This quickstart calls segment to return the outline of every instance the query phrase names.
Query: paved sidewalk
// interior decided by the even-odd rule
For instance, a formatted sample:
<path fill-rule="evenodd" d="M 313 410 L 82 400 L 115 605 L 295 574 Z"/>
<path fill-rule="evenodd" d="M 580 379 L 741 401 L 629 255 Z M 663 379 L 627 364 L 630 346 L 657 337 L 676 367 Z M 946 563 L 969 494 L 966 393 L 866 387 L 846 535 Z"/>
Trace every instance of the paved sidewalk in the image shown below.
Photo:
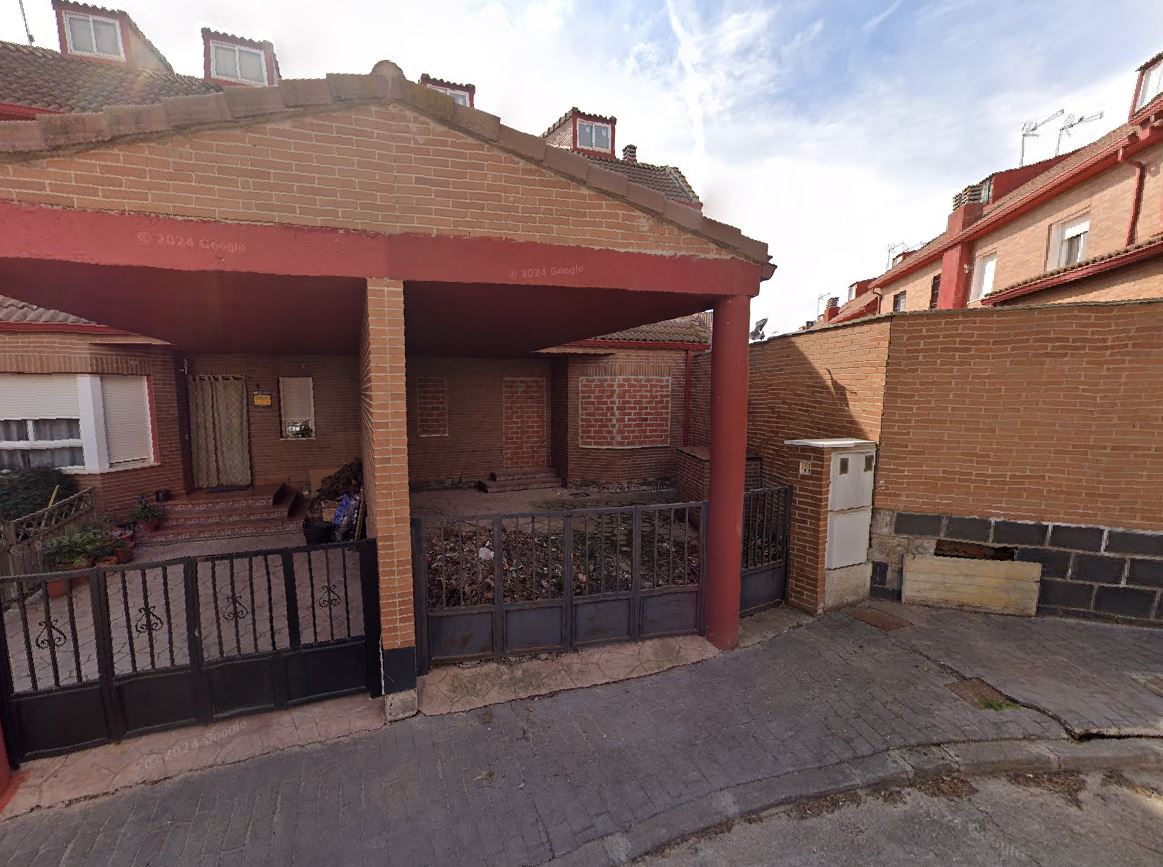
<path fill-rule="evenodd" d="M 1095 715 L 1109 702 L 1129 728 L 1158 722 L 1160 711 L 1146 676 L 1163 669 L 1162 633 L 1068 621 L 1027 620 L 896 606 L 877 606 L 910 624 L 887 632 L 840 611 L 758 645 L 655 676 L 438 717 L 417 717 L 372 733 L 283 752 L 0 823 L 0 850 L 11 864 L 378 863 L 434 864 L 457 863 L 537 864 L 660 816 L 697 808 L 744 784 L 817 769 L 824 775 L 862 759 L 879 763 L 887 750 L 923 744 L 1037 739 L 1066 744 L 1068 735 L 1052 717 L 1033 707 L 967 702 L 948 687 L 959 679 L 949 668 L 989 681 L 1018 702 L 1043 704 L 1058 717 L 1074 706 Z M 970 744 L 978 748 L 1008 753 L 998 745 Z M 1030 743 L 1017 757 L 1046 748 Z"/>
<path fill-rule="evenodd" d="M 1163 736 L 1163 630 L 1042 617 L 1029 619 L 876 602 L 875 608 L 912 622 L 912 627 L 891 631 L 890 638 L 952 668 L 965 677 L 980 677 L 1008 696 L 1054 717 L 1074 736 Z"/>
<path fill-rule="evenodd" d="M 195 774 L 67 808 L 37 812 L 0 824 L 0 851 L 11 853 L 9 863 L 191 864 L 196 863 L 474 863 L 537 864 L 661 812 L 741 783 L 883 752 L 892 747 L 968 740 L 1066 737 L 1057 722 L 1026 707 L 991 710 L 970 705 L 946 688 L 951 676 L 898 641 L 877 629 L 839 612 L 760 645 L 656 676 L 442 717 L 418 717 L 372 733 Z"/>

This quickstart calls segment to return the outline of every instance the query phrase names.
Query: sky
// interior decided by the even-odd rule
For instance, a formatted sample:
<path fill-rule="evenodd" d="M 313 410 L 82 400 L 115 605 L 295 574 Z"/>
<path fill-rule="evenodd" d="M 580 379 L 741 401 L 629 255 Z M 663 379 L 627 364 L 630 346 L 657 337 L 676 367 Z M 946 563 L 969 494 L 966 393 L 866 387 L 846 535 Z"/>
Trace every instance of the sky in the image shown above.
<path fill-rule="evenodd" d="M 954 193 L 998 170 L 1017 166 L 1021 125 L 1061 110 L 1081 116 L 1104 111 L 1104 119 L 1076 127 L 1063 141 L 1064 151 L 1088 143 L 1126 119 L 1138 65 L 1163 49 L 1163 1 L 1104 0 L 1100 8 L 1091 0 L 511 0 L 448 0 L 356 2 L 352 0 L 188 0 L 180 3 L 104 0 L 103 5 L 125 9 L 180 73 L 202 74 L 201 26 L 274 43 L 284 77 L 317 77 L 329 72 L 368 72 L 378 59 L 392 59 L 415 81 L 423 73 L 477 85 L 476 105 L 520 130 L 540 134 L 569 107 L 618 117 L 617 145 L 636 144 L 640 161 L 680 166 L 704 202 L 704 213 L 767 242 L 777 270 L 752 304 L 752 320 L 768 317 L 767 335 L 793 330 L 814 317 L 829 294 L 843 296 L 849 283 L 884 272 L 890 244 L 920 245 L 942 231 Z M 37 45 L 58 47 L 50 0 L 23 0 Z M 0 40 L 25 41 L 17 0 L 0 0 Z M 1054 154 L 1060 119 L 1028 143 L 1028 162 Z"/>

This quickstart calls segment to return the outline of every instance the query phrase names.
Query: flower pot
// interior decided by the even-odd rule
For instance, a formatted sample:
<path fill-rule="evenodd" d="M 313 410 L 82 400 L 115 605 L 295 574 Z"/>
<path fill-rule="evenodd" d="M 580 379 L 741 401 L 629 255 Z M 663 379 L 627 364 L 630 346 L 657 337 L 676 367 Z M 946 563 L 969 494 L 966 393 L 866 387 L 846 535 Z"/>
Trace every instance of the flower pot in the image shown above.
<path fill-rule="evenodd" d="M 58 579 L 56 580 L 49 580 L 46 584 L 49 599 L 57 599 L 63 597 L 69 592 L 71 582 L 67 579 Z"/>
<path fill-rule="evenodd" d="M 114 553 L 115 559 L 117 564 L 125 564 L 131 562 L 133 558 L 133 544 L 129 543 L 116 548 Z"/>

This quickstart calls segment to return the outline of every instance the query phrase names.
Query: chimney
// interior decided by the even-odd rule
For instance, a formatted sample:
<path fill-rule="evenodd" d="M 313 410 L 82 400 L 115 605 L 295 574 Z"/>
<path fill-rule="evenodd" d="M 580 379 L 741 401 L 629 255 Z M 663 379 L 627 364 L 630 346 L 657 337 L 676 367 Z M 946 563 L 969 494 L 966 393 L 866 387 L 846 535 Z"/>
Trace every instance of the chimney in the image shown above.
<path fill-rule="evenodd" d="M 623 161 L 628 163 L 637 164 L 637 145 L 629 144 L 623 148 Z"/>
<path fill-rule="evenodd" d="M 969 185 L 953 198 L 953 209 L 947 220 L 947 233 L 952 236 L 957 234 L 982 217 L 984 205 L 989 196 L 990 178 L 982 182 Z"/>
<path fill-rule="evenodd" d="M 826 303 L 823 315 L 823 321 L 828 322 L 835 318 L 839 311 L 838 297 L 830 297 Z"/>

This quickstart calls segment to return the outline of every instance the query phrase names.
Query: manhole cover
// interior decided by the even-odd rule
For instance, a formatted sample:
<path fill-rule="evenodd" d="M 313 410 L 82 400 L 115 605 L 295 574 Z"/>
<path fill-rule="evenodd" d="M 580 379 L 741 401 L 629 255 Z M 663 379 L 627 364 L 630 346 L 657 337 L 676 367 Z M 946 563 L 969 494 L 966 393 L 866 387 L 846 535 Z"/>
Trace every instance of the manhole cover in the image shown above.
<path fill-rule="evenodd" d="M 865 608 L 861 607 L 849 612 L 851 617 L 886 632 L 913 625 L 908 621 L 874 608 Z"/>

